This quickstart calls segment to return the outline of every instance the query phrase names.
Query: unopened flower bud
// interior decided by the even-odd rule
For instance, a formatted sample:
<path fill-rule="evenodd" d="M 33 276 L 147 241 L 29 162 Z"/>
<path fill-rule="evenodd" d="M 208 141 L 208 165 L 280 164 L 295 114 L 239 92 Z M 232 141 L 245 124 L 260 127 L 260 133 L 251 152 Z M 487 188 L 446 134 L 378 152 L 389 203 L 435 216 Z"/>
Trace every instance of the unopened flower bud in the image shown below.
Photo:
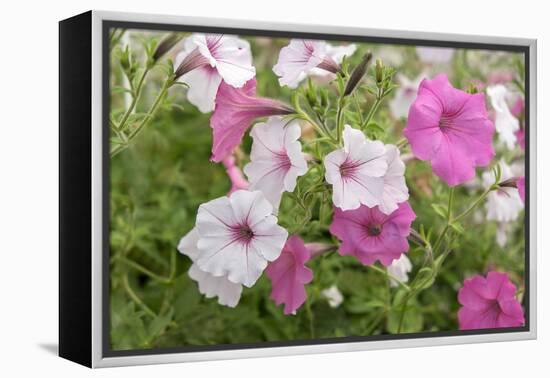
<path fill-rule="evenodd" d="M 180 36 L 176 33 L 171 33 L 162 40 L 160 42 L 157 46 L 154 52 L 153 56 L 153 60 L 156 62 L 170 50 L 181 40 L 181 36 Z"/>
<path fill-rule="evenodd" d="M 363 57 L 360 63 L 356 66 L 351 74 L 344 91 L 344 96 L 350 95 L 357 86 L 366 72 L 369 64 L 372 58 L 372 54 L 369 50 Z"/>
<path fill-rule="evenodd" d="M 376 61 L 375 70 L 376 80 L 377 84 L 378 84 L 382 83 L 384 76 L 384 67 L 382 62 L 381 59 L 377 59 Z"/>

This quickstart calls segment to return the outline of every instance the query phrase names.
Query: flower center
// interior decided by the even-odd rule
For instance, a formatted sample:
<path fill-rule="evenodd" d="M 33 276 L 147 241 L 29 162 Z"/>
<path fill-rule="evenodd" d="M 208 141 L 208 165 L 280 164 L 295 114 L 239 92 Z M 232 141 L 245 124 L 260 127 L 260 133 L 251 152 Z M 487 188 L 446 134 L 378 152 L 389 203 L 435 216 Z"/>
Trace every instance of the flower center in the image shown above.
<path fill-rule="evenodd" d="M 274 157 L 276 169 L 281 169 L 286 171 L 290 169 L 291 165 L 291 162 L 289 157 L 286 151 L 281 151 L 276 153 L 275 153 Z"/>
<path fill-rule="evenodd" d="M 448 128 L 452 127 L 453 123 L 453 117 L 445 115 L 442 115 L 439 121 L 439 126 L 442 130 L 443 131 Z"/>
<path fill-rule="evenodd" d="M 379 224 L 370 224 L 368 225 L 367 226 L 367 234 L 370 236 L 376 236 L 380 235 L 382 230 L 382 226 Z"/>
<path fill-rule="evenodd" d="M 244 244 L 248 244 L 253 239 L 255 235 L 252 229 L 246 224 L 242 224 L 235 227 L 234 227 L 232 231 L 233 235 L 233 240 Z"/>
<path fill-rule="evenodd" d="M 354 161 L 347 159 L 346 159 L 339 168 L 340 174 L 343 180 L 344 179 L 353 179 L 355 176 L 361 164 L 360 162 Z"/>

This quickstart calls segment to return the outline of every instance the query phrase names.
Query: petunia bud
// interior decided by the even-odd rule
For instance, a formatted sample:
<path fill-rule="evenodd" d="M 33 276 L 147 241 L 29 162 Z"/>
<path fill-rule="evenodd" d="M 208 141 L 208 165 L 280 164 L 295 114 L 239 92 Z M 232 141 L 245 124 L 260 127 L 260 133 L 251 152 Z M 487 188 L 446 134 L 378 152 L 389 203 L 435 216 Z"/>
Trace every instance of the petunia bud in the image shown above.
<path fill-rule="evenodd" d="M 375 70 L 376 81 L 379 86 L 382 82 L 384 78 L 384 67 L 382 62 L 381 59 L 377 59 L 376 61 Z"/>
<path fill-rule="evenodd" d="M 344 91 L 344 96 L 350 95 L 357 86 L 366 72 L 369 64 L 372 58 L 372 54 L 369 50 L 363 57 L 360 63 L 356 66 L 351 74 Z"/>
<path fill-rule="evenodd" d="M 176 33 L 171 33 L 162 40 L 161 41 L 157 46 L 154 52 L 153 56 L 153 60 L 156 62 L 170 50 L 181 40 L 181 36 Z"/>
<path fill-rule="evenodd" d="M 505 180 L 499 183 L 498 186 L 502 188 L 508 187 L 509 188 L 517 188 L 517 182 L 518 178 L 516 177 L 512 177 L 512 178 Z"/>

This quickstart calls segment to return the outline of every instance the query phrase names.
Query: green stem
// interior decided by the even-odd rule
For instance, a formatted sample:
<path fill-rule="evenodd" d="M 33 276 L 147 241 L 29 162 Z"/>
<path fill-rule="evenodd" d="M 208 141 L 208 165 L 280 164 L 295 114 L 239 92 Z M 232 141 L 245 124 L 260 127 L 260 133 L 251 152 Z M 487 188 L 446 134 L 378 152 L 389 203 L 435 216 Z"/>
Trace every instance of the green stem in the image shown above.
<path fill-rule="evenodd" d="M 122 282 L 125 289 L 127 293 L 134 302 L 140 307 L 150 316 L 154 318 L 158 317 L 157 316 L 156 313 L 149 308 L 139 297 L 133 290 L 130 285 L 129 283 L 127 274 L 124 274 L 122 278 Z"/>
<path fill-rule="evenodd" d="M 173 77 L 171 74 L 164 82 L 158 94 L 150 108 L 147 114 L 143 119 L 136 129 L 135 129 L 129 134 L 127 143 L 119 145 L 112 150 L 110 155 L 113 157 L 128 147 L 133 139 L 138 135 L 155 115 L 158 109 L 168 90 L 173 84 Z"/>
<path fill-rule="evenodd" d="M 345 105 L 344 97 L 340 97 L 338 103 L 336 121 L 336 125 L 337 141 L 340 145 L 341 142 L 343 137 L 342 132 L 343 134 L 343 109 Z"/>
<path fill-rule="evenodd" d="M 395 281 L 407 291 L 411 291 L 411 288 L 406 284 L 402 282 L 396 277 L 392 275 L 385 269 L 379 267 L 375 265 L 369 265 L 368 267 L 372 269 L 373 270 L 385 275 Z"/>
<path fill-rule="evenodd" d="M 378 109 L 383 99 L 383 95 L 379 92 L 378 96 L 377 96 L 364 121 L 361 126 L 362 131 L 363 130 L 367 127 L 374 115 Z"/>
<path fill-rule="evenodd" d="M 136 87 L 132 94 L 132 100 L 126 111 L 123 116 L 116 128 L 121 131 L 124 131 L 126 127 L 126 123 L 136 106 L 139 98 L 141 94 L 142 87 L 149 70 L 150 69 L 146 68 L 140 78 Z"/>
<path fill-rule="evenodd" d="M 462 213 L 460 214 L 451 221 L 456 222 L 457 222 L 461 220 L 477 207 L 487 196 L 490 192 L 498 189 L 498 184 L 494 184 L 490 186 L 489 186 L 475 202 L 468 208 Z"/>
<path fill-rule="evenodd" d="M 125 257 L 118 255 L 115 260 L 119 260 L 128 266 L 146 275 L 152 279 L 161 283 L 165 284 L 169 284 L 173 281 L 171 278 L 167 278 L 157 274 L 144 267 L 140 264 L 132 260 Z"/>

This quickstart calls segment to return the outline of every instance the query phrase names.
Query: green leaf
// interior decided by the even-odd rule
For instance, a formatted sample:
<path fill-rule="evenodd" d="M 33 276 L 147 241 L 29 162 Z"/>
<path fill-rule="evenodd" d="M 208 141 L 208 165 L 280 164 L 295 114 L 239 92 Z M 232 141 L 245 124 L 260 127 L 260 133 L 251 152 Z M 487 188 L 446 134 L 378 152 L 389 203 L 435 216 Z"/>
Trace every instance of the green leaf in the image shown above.
<path fill-rule="evenodd" d="M 447 219 L 447 215 L 448 211 L 446 206 L 439 204 L 432 204 L 431 206 L 437 214 L 438 215 L 444 219 Z"/>

